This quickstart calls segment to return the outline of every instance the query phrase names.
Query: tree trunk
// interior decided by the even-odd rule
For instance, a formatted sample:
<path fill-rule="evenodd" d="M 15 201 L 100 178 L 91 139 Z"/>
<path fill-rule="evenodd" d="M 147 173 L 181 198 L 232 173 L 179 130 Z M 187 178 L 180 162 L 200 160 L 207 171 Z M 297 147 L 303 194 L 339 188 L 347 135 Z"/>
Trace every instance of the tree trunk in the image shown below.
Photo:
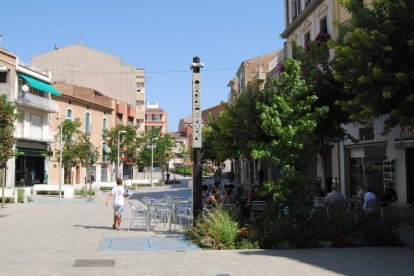
<path fill-rule="evenodd" d="M 0 177 L 2 192 L 2 208 L 4 208 L 4 202 L 5 198 L 4 196 L 5 190 L 4 192 L 5 186 L 5 180 L 4 182 L 3 177 L 4 171 L 3 173 L 3 168 L 0 168 Z"/>
<path fill-rule="evenodd" d="M 89 165 L 88 169 L 89 167 L 89 187 L 90 185 L 89 194 L 89 198 L 93 197 L 92 196 L 92 189 L 91 174 L 91 168 Z"/>

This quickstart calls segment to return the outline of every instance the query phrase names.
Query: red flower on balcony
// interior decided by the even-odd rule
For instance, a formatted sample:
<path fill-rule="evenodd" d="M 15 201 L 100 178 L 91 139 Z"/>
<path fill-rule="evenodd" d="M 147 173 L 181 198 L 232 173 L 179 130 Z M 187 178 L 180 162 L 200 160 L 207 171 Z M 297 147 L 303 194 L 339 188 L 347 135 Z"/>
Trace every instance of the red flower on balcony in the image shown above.
<path fill-rule="evenodd" d="M 277 66 L 277 70 L 280 74 L 281 73 L 284 71 L 283 64 L 284 63 L 279 63 Z"/>
<path fill-rule="evenodd" d="M 331 40 L 331 36 L 327 33 L 321 33 L 323 32 L 320 33 L 316 36 L 315 41 L 319 43 L 326 43 L 330 38 Z"/>

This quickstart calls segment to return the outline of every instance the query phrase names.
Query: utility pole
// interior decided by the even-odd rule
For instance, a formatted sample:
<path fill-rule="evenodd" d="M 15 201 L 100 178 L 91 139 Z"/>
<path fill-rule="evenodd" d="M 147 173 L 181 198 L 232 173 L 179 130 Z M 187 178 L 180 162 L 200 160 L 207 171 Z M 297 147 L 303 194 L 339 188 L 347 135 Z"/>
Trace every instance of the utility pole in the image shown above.
<path fill-rule="evenodd" d="M 200 69 L 204 66 L 200 62 L 200 58 L 196 56 L 197 57 L 193 57 L 193 61 L 190 67 L 193 71 L 192 78 L 192 121 L 193 137 L 192 141 L 193 153 L 193 174 L 192 178 L 193 184 L 193 206 L 194 218 L 197 218 L 200 213 L 201 215 L 202 207 L 202 166 L 201 162 L 202 132 L 201 101 L 201 96 Z"/>

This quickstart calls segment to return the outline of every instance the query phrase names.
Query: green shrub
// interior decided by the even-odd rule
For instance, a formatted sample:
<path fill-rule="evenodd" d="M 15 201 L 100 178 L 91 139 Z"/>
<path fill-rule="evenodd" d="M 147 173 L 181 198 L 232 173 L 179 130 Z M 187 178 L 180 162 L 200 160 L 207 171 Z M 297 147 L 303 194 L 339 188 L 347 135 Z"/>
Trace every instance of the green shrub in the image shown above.
<path fill-rule="evenodd" d="M 190 176 L 188 175 L 192 175 L 192 167 L 182 167 L 180 168 L 176 168 L 175 171 L 176 174 L 185 175 Z"/>
<path fill-rule="evenodd" d="M 398 246 L 402 244 L 398 231 L 398 217 L 394 214 L 390 214 L 382 218 L 379 213 L 367 215 L 364 211 L 348 210 L 341 208 L 330 208 L 328 213 L 325 208 L 315 212 L 311 212 L 311 208 L 307 208 L 296 210 L 294 209 L 287 215 L 280 211 L 276 205 L 266 209 L 262 217 L 256 220 L 254 225 L 257 229 L 260 237 L 259 242 L 260 248 L 297 248 L 320 247 L 321 243 L 330 242 L 334 247 L 357 246 Z"/>
<path fill-rule="evenodd" d="M 234 249 L 236 245 L 236 241 L 238 234 L 238 223 L 233 219 L 229 213 L 219 208 L 215 208 L 208 211 L 204 211 L 202 215 L 196 220 L 195 226 L 191 229 L 187 231 L 187 234 L 198 244 L 203 247 L 219 249 Z"/>
<path fill-rule="evenodd" d="M 82 187 L 81 189 L 77 190 L 74 191 L 74 194 L 77 195 L 82 195 L 80 196 L 89 195 L 95 195 L 95 190 L 91 190 L 88 188 Z"/>
<path fill-rule="evenodd" d="M 18 203 L 23 203 L 24 199 L 25 190 L 23 189 L 19 189 L 18 187 L 17 192 L 17 199 Z"/>

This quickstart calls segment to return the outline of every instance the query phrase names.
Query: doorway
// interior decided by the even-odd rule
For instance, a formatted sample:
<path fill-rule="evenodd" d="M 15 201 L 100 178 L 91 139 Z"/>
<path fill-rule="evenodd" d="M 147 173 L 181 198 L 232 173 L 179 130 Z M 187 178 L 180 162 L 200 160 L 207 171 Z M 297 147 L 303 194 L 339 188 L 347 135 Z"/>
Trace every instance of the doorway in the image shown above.
<path fill-rule="evenodd" d="M 80 184 L 80 166 L 76 166 L 75 170 L 76 184 Z"/>
<path fill-rule="evenodd" d="M 39 184 L 44 182 L 45 162 L 45 158 L 36 156 L 27 156 L 24 155 L 16 157 L 15 166 L 15 176 L 16 186 L 32 186 L 35 184 Z"/>

